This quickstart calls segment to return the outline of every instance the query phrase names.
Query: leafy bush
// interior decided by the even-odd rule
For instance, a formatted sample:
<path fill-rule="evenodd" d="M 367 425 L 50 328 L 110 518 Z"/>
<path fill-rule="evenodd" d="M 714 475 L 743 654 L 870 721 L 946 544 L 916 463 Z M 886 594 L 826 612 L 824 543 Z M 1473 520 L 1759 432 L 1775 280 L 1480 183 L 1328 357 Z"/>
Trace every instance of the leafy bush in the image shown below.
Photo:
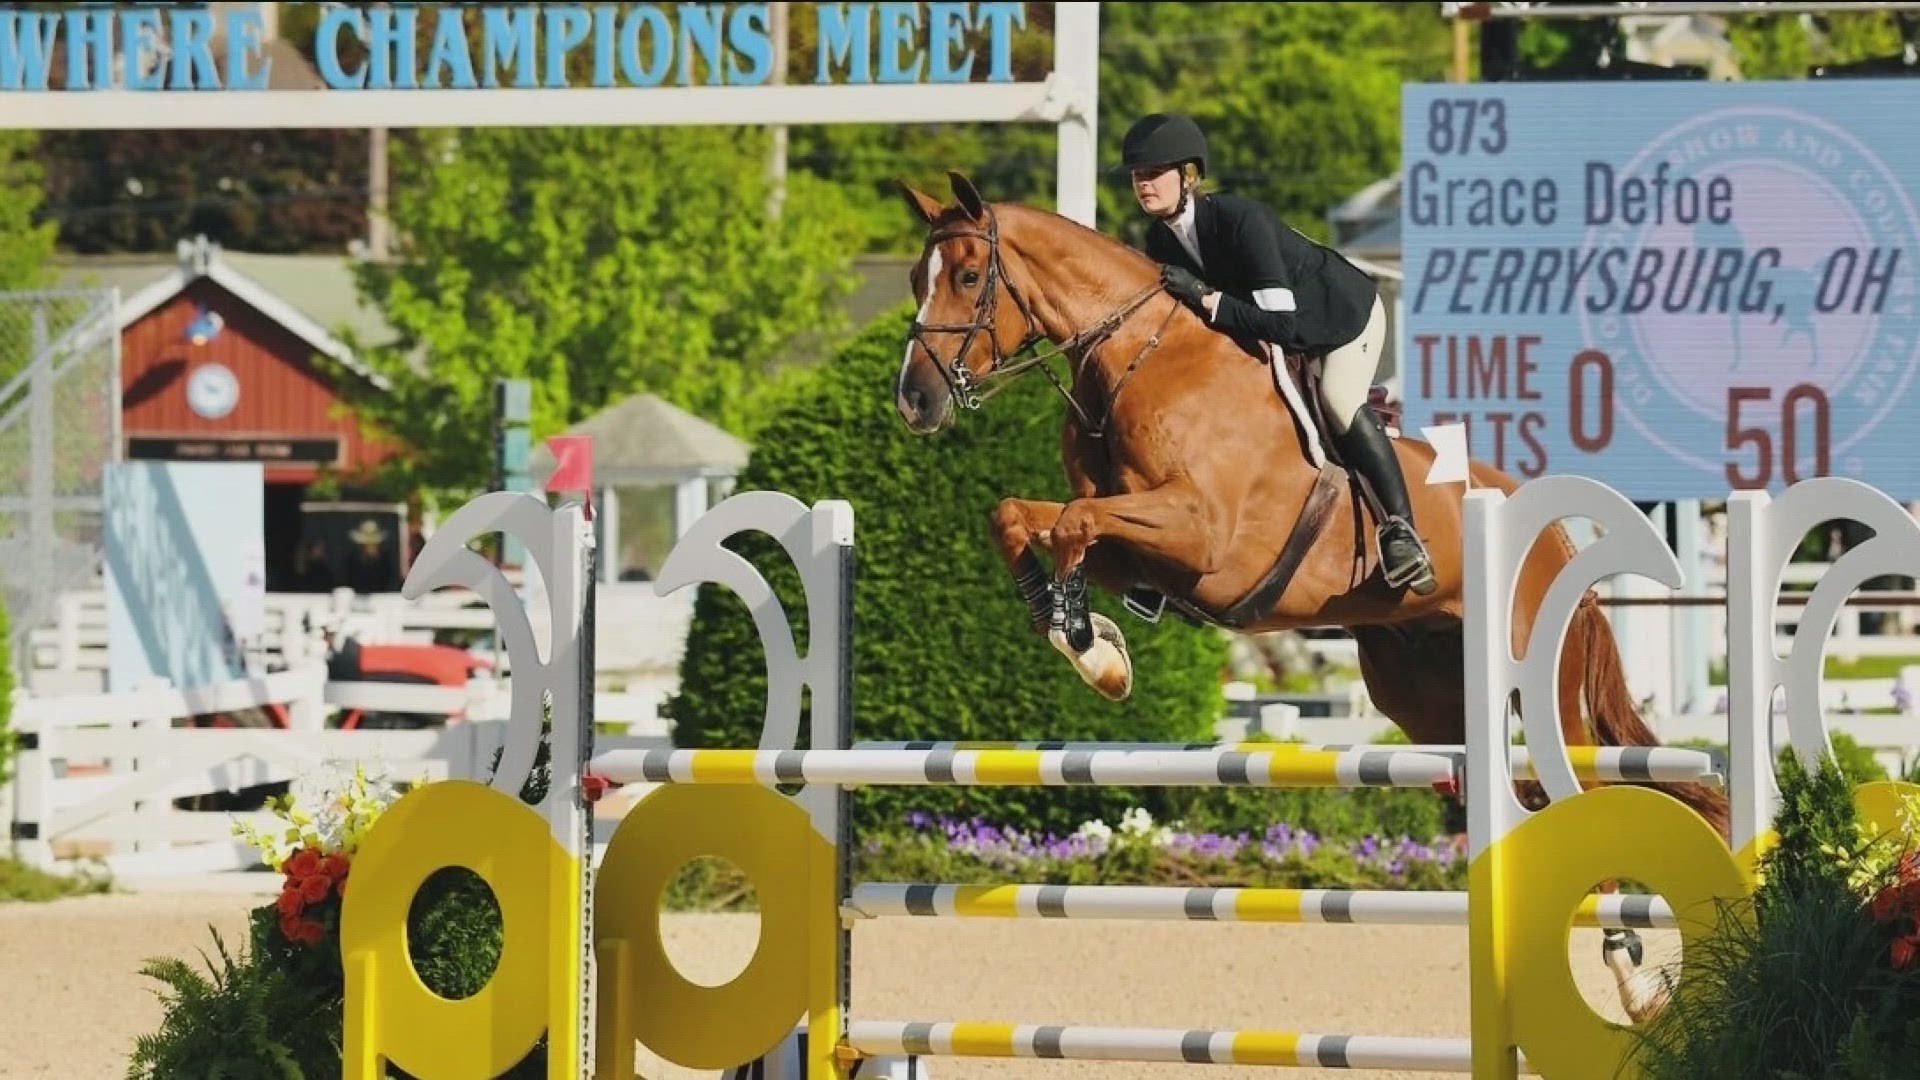
<path fill-rule="evenodd" d="M 1029 630 L 1027 611 L 993 545 L 989 515 L 1004 495 L 1065 500 L 1069 494 L 1058 456 L 1063 402 L 1037 373 L 931 440 L 910 435 L 893 410 L 892 385 L 912 314 L 904 307 L 877 320 L 795 394 L 761 433 L 738 490 L 778 490 L 807 502 L 840 498 L 853 504 L 856 522 L 855 740 L 969 740 L 1208 741 L 1224 707 L 1220 676 L 1228 657 L 1223 635 L 1169 618 L 1156 627 L 1123 613 L 1115 598 L 1097 595 L 1094 606 L 1123 625 L 1137 669 L 1133 695 L 1110 704 L 1084 685 L 1065 658 Z M 681 694 L 670 703 L 676 745 L 750 748 L 759 744 L 766 680 L 761 645 L 745 606 L 726 588 L 702 587 L 681 668 Z M 868 789 L 857 800 L 861 820 L 899 821 L 910 811 L 1021 822 L 1065 832 L 1097 816 L 1115 819 L 1131 805 L 1165 810 L 1166 793 L 1106 789 Z M 796 571 L 773 543 L 756 536 L 736 538 L 732 548 L 757 564 L 776 589 L 804 644 L 805 611 Z"/>
<path fill-rule="evenodd" d="M 1648 1080 L 1702 1080 L 1736 1076 L 1808 1080 L 1888 1080 L 1920 1076 L 1920 964 L 1915 964 L 1913 915 L 1920 913 L 1920 868 L 1913 831 L 1872 836 L 1857 819 L 1851 781 L 1838 769 L 1807 770 L 1789 753 L 1778 770 L 1783 802 L 1774 824 L 1781 842 L 1761 860 L 1761 883 L 1752 898 L 1724 908 L 1716 935 L 1684 957 L 1691 979 L 1679 987 L 1667 1008 L 1640 1030 L 1636 1061 Z M 1900 909 L 1908 898 L 1915 901 L 1912 915 Z"/>

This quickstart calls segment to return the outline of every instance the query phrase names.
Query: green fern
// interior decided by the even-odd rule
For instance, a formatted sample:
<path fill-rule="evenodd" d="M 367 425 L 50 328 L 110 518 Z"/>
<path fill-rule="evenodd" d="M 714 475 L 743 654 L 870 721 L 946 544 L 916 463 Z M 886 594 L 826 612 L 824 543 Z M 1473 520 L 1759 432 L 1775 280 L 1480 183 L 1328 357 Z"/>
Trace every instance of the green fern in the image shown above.
<path fill-rule="evenodd" d="M 127 1080 L 311 1080 L 298 1062 L 317 1059 L 316 1051 L 338 1063 L 341 1050 L 336 1040 L 329 1046 L 309 1046 L 325 1027 L 314 1022 L 325 1006 L 322 997 L 290 980 L 284 969 L 234 959 L 217 930 L 212 930 L 219 962 L 201 952 L 207 976 L 177 958 L 153 958 L 140 971 L 171 989 L 159 993 L 167 1003 L 163 1025 L 153 1034 L 137 1037 Z"/>

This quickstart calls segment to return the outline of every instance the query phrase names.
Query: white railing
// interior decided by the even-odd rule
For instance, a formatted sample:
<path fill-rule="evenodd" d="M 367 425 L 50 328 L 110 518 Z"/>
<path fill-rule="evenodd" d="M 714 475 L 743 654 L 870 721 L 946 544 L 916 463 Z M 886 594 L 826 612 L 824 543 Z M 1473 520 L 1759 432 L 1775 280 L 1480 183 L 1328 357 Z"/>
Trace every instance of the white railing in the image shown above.
<path fill-rule="evenodd" d="M 173 800 L 239 792 L 331 769 L 349 773 L 356 763 L 396 781 L 482 777 L 502 743 L 511 697 L 511 683 L 482 677 L 461 688 L 374 682 L 326 682 L 324 665 L 311 661 L 288 671 L 192 691 L 158 687 L 120 694 L 15 695 L 12 726 L 20 738 L 13 782 L 0 790 L 0 834 L 13 836 L 14 857 L 49 870 L 74 868 L 97 856 L 115 877 L 165 876 L 247 869 L 258 854 L 231 836 L 236 821 L 265 822 L 265 813 L 177 809 Z M 601 737 L 609 750 L 669 746 L 668 726 L 658 713 L 665 689 L 648 687 L 596 694 L 596 719 L 602 730 L 625 727 L 625 734 Z M 328 727 L 330 715 L 343 710 L 421 714 L 423 727 L 404 730 L 342 730 Z M 209 728 L 174 725 L 258 709 L 286 727 Z"/>
<path fill-rule="evenodd" d="M 323 634 L 330 629 L 369 644 L 427 644 L 446 631 L 488 632 L 494 628 L 494 616 L 475 593 L 460 589 L 439 590 L 410 601 L 399 594 L 355 594 L 343 588 L 330 594 L 271 593 L 266 596 L 262 635 L 246 643 L 250 664 L 262 671 L 294 666 L 327 655 Z M 600 585 L 595 664 L 600 671 L 675 671 L 692 615 L 691 600 L 684 596 L 657 597 L 647 582 L 620 582 Z M 65 593 L 56 604 L 52 623 L 27 633 L 24 663 L 26 685 L 38 692 L 66 693 L 102 689 L 108 664 L 109 633 L 105 592 L 98 587 Z M 528 612 L 537 638 L 544 643 L 546 632 L 541 605 L 532 604 Z M 509 674 L 508 657 L 486 653 L 484 646 L 476 653 L 497 664 L 497 674 Z"/>

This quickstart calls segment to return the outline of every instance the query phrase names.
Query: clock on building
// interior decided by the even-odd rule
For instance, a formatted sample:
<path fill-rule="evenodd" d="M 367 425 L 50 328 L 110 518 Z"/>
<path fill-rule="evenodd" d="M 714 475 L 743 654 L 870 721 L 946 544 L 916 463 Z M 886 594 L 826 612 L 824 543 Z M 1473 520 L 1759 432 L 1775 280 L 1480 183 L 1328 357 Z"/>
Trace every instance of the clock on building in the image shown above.
<path fill-rule="evenodd" d="M 200 365 L 190 374 L 186 391 L 188 403 L 195 414 L 210 420 L 220 419 L 230 414 L 237 405 L 240 389 L 237 376 L 224 365 L 216 362 Z"/>

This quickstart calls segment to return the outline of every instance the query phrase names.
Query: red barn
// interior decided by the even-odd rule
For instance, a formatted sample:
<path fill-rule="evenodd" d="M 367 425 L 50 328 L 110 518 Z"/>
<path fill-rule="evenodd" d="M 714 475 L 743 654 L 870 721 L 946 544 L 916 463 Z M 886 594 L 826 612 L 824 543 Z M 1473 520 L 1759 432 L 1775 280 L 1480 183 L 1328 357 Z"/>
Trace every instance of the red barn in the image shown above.
<path fill-rule="evenodd" d="M 171 271 L 153 264 L 71 268 L 68 277 L 74 284 L 91 277 L 121 286 L 123 454 L 127 460 L 259 461 L 265 465 L 264 522 L 270 591 L 300 589 L 303 512 L 309 485 L 327 473 L 346 483 L 401 450 L 397 443 L 368 437 L 332 379 L 312 359 L 320 353 L 338 360 L 356 379 L 383 389 L 385 384 L 318 320 L 312 308 L 340 305 L 325 293 L 352 281 L 344 258 L 241 256 L 231 259 L 203 239 L 184 244 Z M 277 271 L 279 291 L 241 269 L 242 261 Z M 404 536 L 396 538 L 401 560 L 408 554 Z M 297 291 L 305 310 L 285 295 Z"/>

